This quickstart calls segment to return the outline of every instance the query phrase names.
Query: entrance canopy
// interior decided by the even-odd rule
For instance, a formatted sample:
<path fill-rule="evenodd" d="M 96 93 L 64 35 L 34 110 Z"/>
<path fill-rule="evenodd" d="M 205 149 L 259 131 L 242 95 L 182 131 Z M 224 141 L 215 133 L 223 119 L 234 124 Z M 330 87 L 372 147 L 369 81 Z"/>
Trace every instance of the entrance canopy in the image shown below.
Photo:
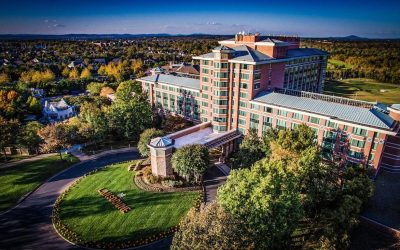
<path fill-rule="evenodd" d="M 210 149 L 216 147 L 220 146 L 241 136 L 241 134 L 235 130 L 228 131 L 223 133 L 214 133 L 212 127 L 211 122 L 207 122 L 182 130 L 166 136 L 164 137 L 171 139 L 173 142 L 173 147 L 177 149 L 182 147 L 186 145 L 196 144 L 200 144 L 204 145 Z"/>

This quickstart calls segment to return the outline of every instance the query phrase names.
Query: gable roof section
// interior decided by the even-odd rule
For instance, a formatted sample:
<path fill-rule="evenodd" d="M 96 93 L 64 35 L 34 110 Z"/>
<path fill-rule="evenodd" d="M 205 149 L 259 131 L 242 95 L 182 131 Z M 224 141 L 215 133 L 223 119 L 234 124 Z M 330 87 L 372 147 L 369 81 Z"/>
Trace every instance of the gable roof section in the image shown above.
<path fill-rule="evenodd" d="M 299 48 L 297 49 L 289 49 L 287 53 L 287 57 L 300 57 L 318 55 L 327 55 L 328 53 L 324 51 L 318 49 L 310 48 Z"/>
<path fill-rule="evenodd" d="M 273 60 L 274 58 L 255 50 L 245 45 L 241 45 L 233 48 L 236 52 L 235 53 L 235 57 L 232 59 L 236 60 L 252 62 L 257 62 L 264 61 Z"/>
<path fill-rule="evenodd" d="M 339 120 L 382 129 L 389 130 L 394 122 L 392 118 L 385 114 L 373 108 L 370 109 L 337 103 L 296 96 L 289 95 L 273 92 L 269 92 L 263 91 L 256 96 L 253 101 L 266 104 L 298 110 L 330 117 L 330 118 Z"/>
<path fill-rule="evenodd" d="M 139 81 L 147 81 L 155 83 L 163 83 L 173 85 L 178 87 L 187 88 L 195 90 L 200 90 L 200 83 L 199 79 L 195 79 L 186 77 L 172 76 L 174 75 L 157 74 L 159 75 L 154 75 L 140 78 Z"/>

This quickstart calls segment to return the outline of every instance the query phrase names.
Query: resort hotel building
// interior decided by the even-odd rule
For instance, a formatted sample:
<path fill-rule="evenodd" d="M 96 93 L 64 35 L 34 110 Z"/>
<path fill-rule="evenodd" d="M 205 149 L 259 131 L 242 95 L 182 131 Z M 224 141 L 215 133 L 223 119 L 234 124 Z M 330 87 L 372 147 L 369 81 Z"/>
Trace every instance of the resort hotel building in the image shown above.
<path fill-rule="evenodd" d="M 300 48 L 300 39 L 296 37 L 261 37 L 258 33 L 254 34 L 238 33 L 233 39 L 220 41 L 218 46 L 209 53 L 192 58 L 200 61 L 200 74 L 198 79 L 162 74 L 156 74 L 138 79 L 149 96 L 149 100 L 153 106 L 201 123 L 193 128 L 151 141 L 150 147 L 154 147 L 152 154 L 160 156 L 161 164 L 165 164 L 165 157 L 170 157 L 171 152 L 170 148 L 179 148 L 183 141 L 187 143 L 202 143 L 210 147 L 228 144 L 224 148 L 229 154 L 233 149 L 232 142 L 250 129 L 256 130 L 260 136 L 269 128 L 292 129 L 304 122 L 313 129 L 323 156 L 327 159 L 341 161 L 346 164 L 362 164 L 376 170 L 382 168 L 392 171 L 400 171 L 400 139 L 399 135 L 400 119 L 400 105 L 395 104 L 390 107 L 380 104 L 326 95 L 322 94 L 328 55 L 323 51 L 311 48 Z"/>

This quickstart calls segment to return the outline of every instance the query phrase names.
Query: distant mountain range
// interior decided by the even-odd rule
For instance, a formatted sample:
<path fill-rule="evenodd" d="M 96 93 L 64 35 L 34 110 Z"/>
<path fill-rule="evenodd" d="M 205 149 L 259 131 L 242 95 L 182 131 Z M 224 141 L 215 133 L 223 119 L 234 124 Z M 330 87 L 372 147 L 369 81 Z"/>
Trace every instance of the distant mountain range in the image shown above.
<path fill-rule="evenodd" d="M 176 34 L 158 33 L 156 34 L 73 34 L 55 35 L 33 34 L 0 34 L 0 40 L 87 40 L 122 39 L 146 38 L 153 37 L 199 37 L 203 38 L 212 37 L 232 37 L 232 35 L 222 35 L 196 34 L 190 34 L 186 35 L 182 34 Z"/>
<path fill-rule="evenodd" d="M 234 35 L 217 35 L 197 33 L 184 35 L 185 34 L 176 34 L 158 33 L 156 34 L 74 34 L 54 35 L 32 34 L 0 34 L 0 40 L 101 40 L 124 39 L 146 38 L 153 37 L 187 37 L 210 38 L 230 38 Z M 343 37 L 303 37 L 306 39 L 321 39 L 330 40 L 353 41 L 380 40 L 389 40 L 384 38 L 380 39 L 371 39 L 354 35 L 351 35 Z M 392 40 L 398 40 L 397 38 Z"/>

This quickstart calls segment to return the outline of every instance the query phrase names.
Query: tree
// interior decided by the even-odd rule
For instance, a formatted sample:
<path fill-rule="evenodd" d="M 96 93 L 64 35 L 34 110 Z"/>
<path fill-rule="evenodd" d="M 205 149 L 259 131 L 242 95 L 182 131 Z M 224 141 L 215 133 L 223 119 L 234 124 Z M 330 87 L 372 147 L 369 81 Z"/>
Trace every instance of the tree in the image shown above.
<path fill-rule="evenodd" d="M 86 90 L 92 94 L 93 95 L 99 95 L 101 91 L 102 88 L 106 86 L 106 83 L 105 83 L 92 82 L 87 85 Z"/>
<path fill-rule="evenodd" d="M 197 182 L 205 171 L 209 165 L 209 154 L 208 150 L 204 145 L 196 144 L 187 145 L 178 149 L 173 155 L 171 161 L 173 169 L 181 176 L 186 178 L 187 181 L 193 182 Z"/>
<path fill-rule="evenodd" d="M 305 213 L 308 218 L 314 218 L 320 214 L 322 210 L 328 206 L 336 197 L 340 188 L 338 180 L 339 176 L 338 168 L 332 164 L 324 163 L 321 160 L 320 153 L 316 147 L 310 147 L 304 151 L 303 151 L 298 162 L 298 170 L 297 172 L 300 191 L 303 195 L 303 202 Z"/>
<path fill-rule="evenodd" d="M 265 154 L 262 149 L 262 145 L 263 141 L 259 138 L 256 130 L 252 129 L 251 128 L 245 136 L 243 141 L 242 142 L 234 160 L 234 163 L 235 167 L 242 168 L 248 168 L 252 166 L 256 161 L 261 160 L 264 156 L 265 158 Z"/>
<path fill-rule="evenodd" d="M 104 139 L 107 134 L 109 130 L 106 115 L 102 110 L 93 103 L 85 102 L 81 107 L 79 116 L 82 122 L 81 126 L 78 129 L 78 131 L 83 137 L 96 143 Z"/>
<path fill-rule="evenodd" d="M 116 92 L 110 87 L 107 86 L 102 88 L 101 87 L 100 96 L 105 97 L 106 97 L 110 94 L 114 94 Z"/>
<path fill-rule="evenodd" d="M 62 73 L 61 73 L 63 77 L 68 78 L 70 73 L 70 69 L 67 67 L 65 67 L 62 71 Z"/>
<path fill-rule="evenodd" d="M 37 98 L 30 96 L 27 101 L 28 108 L 32 113 L 39 114 L 42 112 L 42 106 L 38 100 L 37 99 Z"/>
<path fill-rule="evenodd" d="M 109 127 L 119 136 L 123 138 L 130 139 L 137 139 L 142 131 L 150 126 L 152 122 L 152 113 L 150 105 L 146 100 L 145 96 L 137 95 L 129 100 L 125 101 L 118 98 L 112 104 L 108 110 L 107 108 L 107 115 L 109 123 Z"/>
<path fill-rule="evenodd" d="M 228 213 L 220 206 L 216 202 L 209 204 L 199 211 L 193 207 L 186 216 L 180 223 L 179 231 L 175 233 L 172 244 L 171 249 L 220 249 L 224 250 L 237 249 L 254 249 L 254 245 L 246 236 L 240 222 Z"/>
<path fill-rule="evenodd" d="M 150 152 L 148 147 L 147 146 L 148 142 L 152 139 L 163 135 L 164 134 L 163 131 L 155 129 L 156 128 L 151 128 L 143 131 L 140 135 L 140 139 L 138 143 L 138 149 L 140 153 L 143 157 L 148 157 Z"/>
<path fill-rule="evenodd" d="M 252 168 L 246 169 L 232 170 L 230 176 L 227 181 L 218 191 L 217 200 L 226 210 L 229 213 L 242 222 L 242 226 L 246 231 L 246 233 L 255 245 L 255 249 L 283 249 L 288 248 L 291 242 L 291 236 L 298 224 L 298 222 L 302 217 L 303 212 L 300 199 L 300 195 L 295 177 L 291 171 L 287 171 L 285 167 L 285 162 L 281 161 L 271 161 L 263 160 L 254 164 Z"/>
<path fill-rule="evenodd" d="M 7 160 L 6 151 L 5 152 L 5 147 L 9 146 L 13 146 L 16 140 L 16 136 L 18 132 L 20 124 L 17 120 L 7 120 L 0 116 L 0 147 L 4 154 L 5 159 Z"/>
<path fill-rule="evenodd" d="M 79 72 L 77 68 L 74 68 L 74 69 L 70 71 L 69 75 L 69 79 L 74 80 L 80 79 L 79 78 Z"/>
<path fill-rule="evenodd" d="M 84 68 L 81 73 L 80 78 L 83 79 L 88 79 L 92 77 L 91 71 L 87 68 Z"/>
<path fill-rule="evenodd" d="M 128 80 L 130 81 L 125 81 L 120 83 L 116 91 L 116 97 L 121 100 L 127 101 L 132 98 L 133 95 L 140 94 L 142 93 L 142 91 L 140 83 L 137 82 L 132 80 Z"/>
<path fill-rule="evenodd" d="M 37 154 L 39 152 L 39 148 L 42 142 L 43 142 L 42 138 L 38 135 L 39 130 L 43 128 L 43 125 L 36 121 L 31 121 L 33 122 L 29 122 L 24 126 L 22 127 L 21 131 L 18 135 L 17 142 L 19 146 L 34 150 L 35 150 Z"/>
<path fill-rule="evenodd" d="M 171 115 L 167 115 L 162 121 L 162 129 L 167 133 L 172 133 L 183 129 L 192 125 L 194 124 L 181 116 L 173 115 L 169 114 Z"/>
<path fill-rule="evenodd" d="M 44 140 L 43 149 L 46 152 L 51 152 L 58 151 L 61 159 L 62 159 L 62 157 L 61 150 L 70 147 L 70 136 L 68 132 L 68 126 L 62 123 L 57 123 L 59 124 L 50 124 L 43 128 L 38 131 L 38 135 Z"/>
<path fill-rule="evenodd" d="M 5 72 L 1 73 L 0 74 L 0 84 L 5 84 L 11 82 L 11 80 L 7 73 L 3 73 Z"/>

